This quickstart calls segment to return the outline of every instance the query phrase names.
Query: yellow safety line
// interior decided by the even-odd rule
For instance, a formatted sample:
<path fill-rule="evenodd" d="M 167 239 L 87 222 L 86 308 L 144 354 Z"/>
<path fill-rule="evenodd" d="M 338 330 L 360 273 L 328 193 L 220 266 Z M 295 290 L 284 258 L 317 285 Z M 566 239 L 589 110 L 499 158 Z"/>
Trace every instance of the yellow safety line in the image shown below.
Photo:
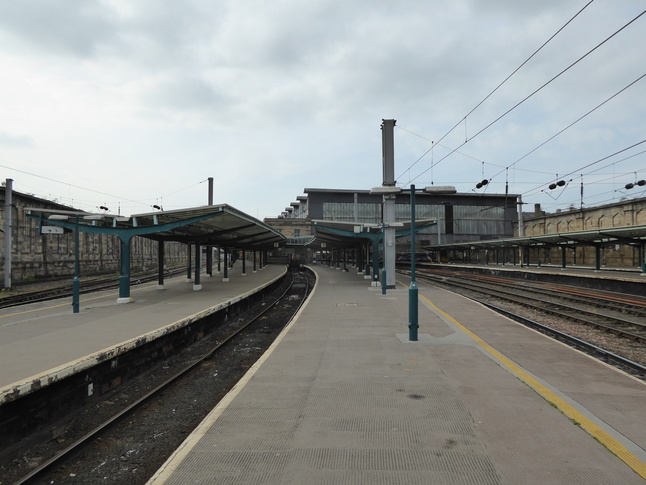
<path fill-rule="evenodd" d="M 561 412 L 580 425 L 583 429 L 600 442 L 623 461 L 632 469 L 642 477 L 646 479 L 646 464 L 632 454 L 629 450 L 591 420 L 580 412 L 522 369 L 511 360 L 491 346 L 429 300 L 423 295 L 419 295 L 425 302 L 468 335 L 487 352 L 494 357 L 510 371 L 541 395 L 545 399 L 556 406 Z"/>

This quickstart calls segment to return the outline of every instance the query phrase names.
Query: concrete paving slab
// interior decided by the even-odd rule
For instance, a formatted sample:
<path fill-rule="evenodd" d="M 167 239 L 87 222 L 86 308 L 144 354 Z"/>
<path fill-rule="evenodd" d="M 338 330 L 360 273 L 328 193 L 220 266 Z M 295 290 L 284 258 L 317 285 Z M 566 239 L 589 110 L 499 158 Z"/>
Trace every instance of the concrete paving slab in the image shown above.
<path fill-rule="evenodd" d="M 432 287 L 420 287 L 420 341 L 407 342 L 408 293 L 404 285 L 384 295 L 352 272 L 340 273 L 325 267 L 316 267 L 320 279 L 312 299 L 276 345 L 176 453 L 150 484 L 226 483 L 323 483 L 554 484 L 577 484 L 644 483 L 637 473 L 514 373 L 503 352 L 511 354 L 514 365 L 536 376 L 563 396 L 571 394 L 581 409 L 585 409 L 622 437 L 622 443 L 633 442 L 635 454 L 643 453 L 646 440 L 642 433 L 645 384 L 494 313 L 473 302 Z M 594 388 L 609 394 L 620 388 L 629 400 L 595 399 Z M 640 420 L 631 430 L 630 420 Z M 495 354 L 497 345 L 505 351 Z M 572 359 L 573 365 L 559 363 Z M 585 381 L 595 375 L 595 383 Z"/>
<path fill-rule="evenodd" d="M 156 282 L 133 286 L 131 292 L 134 302 L 127 304 L 117 304 L 114 290 L 81 295 L 81 313 L 72 314 L 70 298 L 20 306 L 0 310 L 0 391 L 13 387 L 16 383 L 33 380 L 39 376 L 46 376 L 54 372 L 72 372 L 85 362 L 89 362 L 98 355 L 127 342 L 153 334 L 210 311 L 219 305 L 234 301 L 281 276 L 286 270 L 285 266 L 271 264 L 254 274 L 240 275 L 233 269 L 230 275 L 230 281 L 225 283 L 216 275 L 211 278 L 202 278 L 202 291 L 193 291 L 193 282 L 187 282 L 185 277 L 166 278 L 164 290 L 158 290 Z"/>

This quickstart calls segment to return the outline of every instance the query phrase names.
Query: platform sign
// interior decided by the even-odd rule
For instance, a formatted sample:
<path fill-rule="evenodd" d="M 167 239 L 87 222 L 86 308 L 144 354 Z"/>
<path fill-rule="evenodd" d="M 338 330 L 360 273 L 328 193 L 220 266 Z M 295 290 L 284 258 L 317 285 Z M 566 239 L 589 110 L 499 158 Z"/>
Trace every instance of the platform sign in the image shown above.
<path fill-rule="evenodd" d="M 41 229 L 41 235 L 52 234 L 60 235 L 64 234 L 64 229 L 63 227 L 55 226 L 42 226 Z"/>

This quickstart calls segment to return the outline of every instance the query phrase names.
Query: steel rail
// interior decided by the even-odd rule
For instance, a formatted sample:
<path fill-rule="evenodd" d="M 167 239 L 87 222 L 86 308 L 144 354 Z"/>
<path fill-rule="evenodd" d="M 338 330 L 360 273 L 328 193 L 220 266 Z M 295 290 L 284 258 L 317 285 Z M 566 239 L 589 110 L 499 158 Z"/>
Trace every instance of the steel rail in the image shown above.
<path fill-rule="evenodd" d="M 639 342 L 646 343 L 646 335 L 636 333 L 616 327 L 619 326 L 631 326 L 646 330 L 646 325 L 595 312 L 587 311 L 580 308 L 571 307 L 561 303 L 553 302 L 545 302 L 539 299 L 528 296 L 521 296 L 505 291 L 497 290 L 480 286 L 472 282 L 456 281 L 460 279 L 456 277 L 451 278 L 452 281 L 432 275 L 422 275 L 423 278 L 436 281 L 440 279 L 439 283 L 462 288 L 467 290 L 481 293 L 490 296 L 533 308 L 540 311 L 572 320 L 610 332 Z M 581 314 L 586 314 L 598 318 L 602 318 L 608 320 L 616 325 L 602 323 L 582 317 Z M 549 305 L 559 309 L 548 308 L 544 305 Z M 531 292 L 531 289 L 526 290 Z"/>
<path fill-rule="evenodd" d="M 194 369 L 208 359 L 216 352 L 277 305 L 294 286 L 294 278 L 291 283 L 281 295 L 276 298 L 274 302 L 267 306 L 243 325 L 232 332 L 203 355 L 197 358 L 191 363 L 128 406 L 54 456 L 13 484 L 14 485 L 22 485 L 30 483 L 33 479 L 37 479 L 49 471 L 59 463 L 78 454 L 85 444 L 95 439 L 103 432 L 131 413 Z M 309 290 L 309 281 L 305 278 L 307 282 L 303 298 L 291 318 L 296 314 L 307 298 Z"/>
<path fill-rule="evenodd" d="M 629 369 L 643 380 L 646 380 L 646 366 L 626 358 L 573 336 L 550 327 L 487 302 L 471 296 L 462 295 L 487 307 L 515 321 L 560 341 L 568 344 L 595 356 L 601 360 Z M 421 278 L 430 280 L 426 274 Z"/>
<path fill-rule="evenodd" d="M 39 302 L 68 297 L 72 296 L 72 290 L 69 283 L 46 289 L 33 291 L 7 296 L 0 298 L 0 309 L 8 308 L 25 304 Z M 82 282 L 80 293 L 84 294 L 118 287 L 118 283 L 113 278 Z M 157 273 L 149 275 L 143 275 L 136 278 L 134 284 L 138 284 L 157 280 L 158 276 Z M 172 272 L 166 275 L 173 275 L 183 273 L 184 269 Z"/>
<path fill-rule="evenodd" d="M 616 363 L 631 369 L 641 375 L 642 379 L 646 379 L 646 366 L 640 364 L 594 345 L 578 338 L 527 318 L 478 299 L 470 297 L 469 298 L 524 325 L 548 335 L 561 341 L 577 347 L 604 359 L 604 360 Z"/>

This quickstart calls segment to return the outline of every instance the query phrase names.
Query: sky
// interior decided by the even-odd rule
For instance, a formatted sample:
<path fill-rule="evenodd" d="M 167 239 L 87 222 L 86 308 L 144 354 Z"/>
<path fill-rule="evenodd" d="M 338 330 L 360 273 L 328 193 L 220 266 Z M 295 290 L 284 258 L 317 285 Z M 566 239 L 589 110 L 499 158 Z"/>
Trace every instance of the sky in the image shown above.
<path fill-rule="evenodd" d="M 394 118 L 395 174 L 400 187 L 455 186 L 459 192 L 520 194 L 529 211 L 538 203 L 545 211 L 596 206 L 646 196 L 646 186 L 624 187 L 646 178 L 646 76 L 646 5 L 643 0 L 403 0 L 399 2 L 375 0 L 211 0 L 23 0 L 0 3 L 0 180 L 13 179 L 13 189 L 96 213 L 101 205 L 123 215 L 152 212 L 154 204 L 168 210 L 196 207 L 208 204 L 208 177 L 214 180 L 213 203 L 226 203 L 257 218 L 276 217 L 307 188 L 368 189 L 382 184 L 381 122 Z"/>

